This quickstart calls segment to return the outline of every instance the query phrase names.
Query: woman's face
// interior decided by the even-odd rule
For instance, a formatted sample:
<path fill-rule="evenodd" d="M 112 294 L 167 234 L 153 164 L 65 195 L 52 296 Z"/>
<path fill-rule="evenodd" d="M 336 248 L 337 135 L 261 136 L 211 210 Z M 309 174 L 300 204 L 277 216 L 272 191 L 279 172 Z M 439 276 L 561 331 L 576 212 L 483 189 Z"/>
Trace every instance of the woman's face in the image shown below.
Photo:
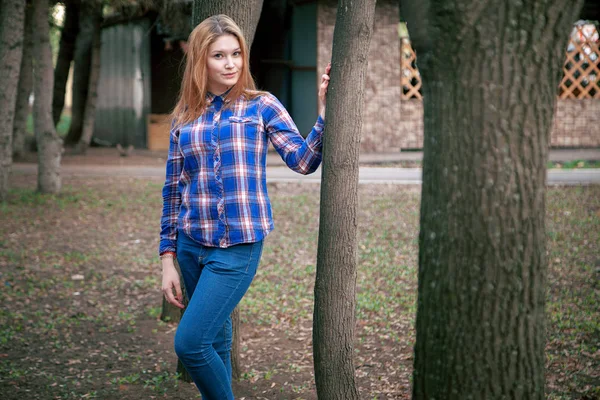
<path fill-rule="evenodd" d="M 208 91 L 214 94 L 219 95 L 223 93 L 236 84 L 238 80 L 243 67 L 243 60 L 240 45 L 238 40 L 234 35 L 226 34 L 216 39 L 210 46 L 208 50 L 207 65 L 207 76 L 208 74 L 207 87 Z"/>

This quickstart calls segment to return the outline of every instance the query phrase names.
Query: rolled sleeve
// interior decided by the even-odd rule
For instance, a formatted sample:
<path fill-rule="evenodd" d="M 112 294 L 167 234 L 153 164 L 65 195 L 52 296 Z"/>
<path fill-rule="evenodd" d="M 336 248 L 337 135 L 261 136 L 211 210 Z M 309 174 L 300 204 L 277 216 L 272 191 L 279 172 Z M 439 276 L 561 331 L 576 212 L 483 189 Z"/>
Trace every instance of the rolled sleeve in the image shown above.
<path fill-rule="evenodd" d="M 269 138 L 275 149 L 289 168 L 301 174 L 309 174 L 315 171 L 319 167 L 322 157 L 322 138 L 324 127 L 324 122 L 320 115 L 311 131 L 305 139 L 301 136 L 293 120 L 285 108 L 274 95 L 269 94 L 263 98 L 261 114 L 266 127 L 266 131 Z"/>

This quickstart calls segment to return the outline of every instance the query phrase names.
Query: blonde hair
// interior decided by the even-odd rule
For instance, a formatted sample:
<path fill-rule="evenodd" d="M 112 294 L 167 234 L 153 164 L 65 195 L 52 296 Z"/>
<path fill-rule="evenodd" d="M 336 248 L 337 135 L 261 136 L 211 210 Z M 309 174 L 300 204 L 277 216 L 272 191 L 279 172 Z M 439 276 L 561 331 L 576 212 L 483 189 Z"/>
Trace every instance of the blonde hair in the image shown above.
<path fill-rule="evenodd" d="M 233 100 L 242 95 L 249 99 L 254 98 L 262 92 L 256 92 L 256 86 L 249 69 L 249 51 L 241 29 L 230 17 L 220 14 L 208 18 L 201 22 L 191 33 L 188 39 L 188 49 L 185 58 L 185 68 L 178 100 L 171 115 L 174 121 L 174 127 L 180 127 L 194 120 L 204 113 L 207 106 L 206 100 L 207 92 L 207 60 L 209 47 L 220 37 L 226 35 L 233 35 L 239 42 L 242 55 L 243 65 L 238 81 L 231 89 L 226 97 Z"/>

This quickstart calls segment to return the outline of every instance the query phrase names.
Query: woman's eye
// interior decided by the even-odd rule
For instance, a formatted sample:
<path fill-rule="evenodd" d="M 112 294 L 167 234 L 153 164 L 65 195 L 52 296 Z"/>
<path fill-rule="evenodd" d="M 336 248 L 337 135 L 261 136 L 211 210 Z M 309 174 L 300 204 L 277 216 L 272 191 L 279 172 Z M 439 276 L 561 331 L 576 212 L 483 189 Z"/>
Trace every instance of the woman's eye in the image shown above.
<path fill-rule="evenodd" d="M 237 51 L 232 54 L 235 56 L 240 56 L 241 54 L 241 52 Z"/>
<path fill-rule="evenodd" d="M 222 57 L 222 55 L 220 54 L 215 54 L 214 57 L 217 58 L 217 59 Z"/>

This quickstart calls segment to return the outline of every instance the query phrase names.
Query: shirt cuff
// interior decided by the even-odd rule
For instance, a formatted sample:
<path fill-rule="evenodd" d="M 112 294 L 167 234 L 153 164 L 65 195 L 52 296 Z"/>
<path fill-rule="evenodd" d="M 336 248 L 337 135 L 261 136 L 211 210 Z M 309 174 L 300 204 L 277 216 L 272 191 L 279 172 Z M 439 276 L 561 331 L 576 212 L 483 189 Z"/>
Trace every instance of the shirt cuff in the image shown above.
<path fill-rule="evenodd" d="M 311 149 L 316 152 L 321 153 L 322 139 L 324 128 L 324 121 L 319 114 L 319 116 L 311 132 L 307 138 L 307 141 Z"/>
<path fill-rule="evenodd" d="M 315 129 L 319 130 L 321 133 L 324 128 L 325 121 L 324 120 L 321 116 L 322 115 L 318 115 L 318 117 L 315 125 Z"/>
<path fill-rule="evenodd" d="M 167 252 L 171 252 L 176 253 L 176 242 L 171 240 L 165 239 L 164 239 L 160 241 L 159 252 L 159 256 Z"/>

